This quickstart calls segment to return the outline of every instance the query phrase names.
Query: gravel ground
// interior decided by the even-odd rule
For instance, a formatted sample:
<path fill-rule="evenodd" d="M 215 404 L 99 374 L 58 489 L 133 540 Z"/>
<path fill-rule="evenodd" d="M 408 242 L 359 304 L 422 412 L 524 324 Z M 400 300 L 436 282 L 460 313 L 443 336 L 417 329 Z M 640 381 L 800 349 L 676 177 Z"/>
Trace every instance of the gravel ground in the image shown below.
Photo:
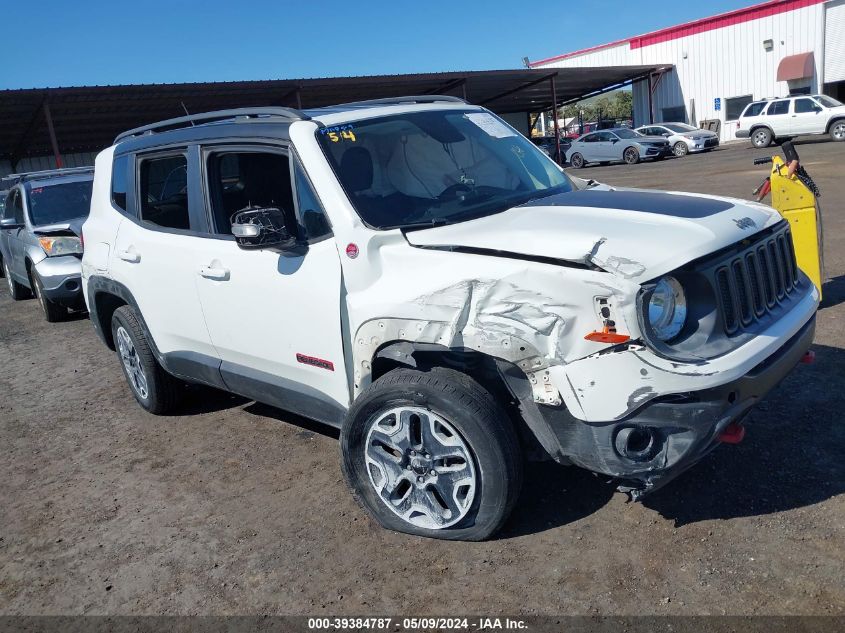
<path fill-rule="evenodd" d="M 0 614 L 458 614 L 845 614 L 845 431 L 840 414 L 845 403 L 845 207 L 845 143 L 809 142 L 798 146 L 807 167 L 822 189 L 826 215 L 827 284 L 816 337 L 817 364 L 799 367 L 752 415 L 744 443 L 722 448 L 642 504 L 629 503 L 605 481 L 579 469 L 540 463 L 529 468 L 525 489 L 513 517 L 496 540 L 484 543 L 449 543 L 409 537 L 380 529 L 355 505 L 342 480 L 335 432 L 282 411 L 201 389 L 189 394 L 179 416 L 158 418 L 145 414 L 132 399 L 115 357 L 99 342 L 85 316 L 53 326 L 44 322 L 34 300 L 13 304 L 4 293 L 0 302 Z M 702 155 L 649 164 L 585 168 L 577 174 L 615 184 L 748 196 L 765 174 L 750 161 L 763 153 L 742 143 Z"/>

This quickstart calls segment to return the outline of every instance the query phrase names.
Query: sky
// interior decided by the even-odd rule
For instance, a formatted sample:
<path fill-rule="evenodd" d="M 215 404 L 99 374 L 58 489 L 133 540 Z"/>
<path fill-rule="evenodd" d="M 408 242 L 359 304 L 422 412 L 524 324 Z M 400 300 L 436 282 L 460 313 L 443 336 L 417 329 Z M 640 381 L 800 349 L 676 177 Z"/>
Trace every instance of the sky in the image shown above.
<path fill-rule="evenodd" d="M 675 0 L 523 1 L 516 0 L 342 1 L 291 1 L 209 0 L 193 2 L 174 0 L 30 0 L 0 0 L 5 23 L 0 69 L 0 89 L 16 88 L 269 79 L 518 68 L 524 55 L 533 61 L 754 4 L 753 0 L 711 0 L 694 3 Z M 15 11 L 26 7 L 25 16 L 15 17 Z"/>

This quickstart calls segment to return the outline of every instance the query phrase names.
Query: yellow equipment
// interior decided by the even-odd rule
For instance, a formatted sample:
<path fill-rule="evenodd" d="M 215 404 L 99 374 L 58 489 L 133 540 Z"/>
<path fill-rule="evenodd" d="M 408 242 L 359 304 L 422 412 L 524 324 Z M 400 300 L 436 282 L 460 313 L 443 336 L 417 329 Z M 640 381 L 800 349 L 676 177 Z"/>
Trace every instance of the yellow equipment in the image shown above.
<path fill-rule="evenodd" d="M 796 257 L 799 268 L 806 274 L 816 286 L 821 297 L 824 269 L 823 262 L 822 225 L 821 212 L 815 193 L 795 174 L 789 175 L 788 167 L 780 156 L 773 156 L 770 180 L 772 204 L 790 223 Z"/>

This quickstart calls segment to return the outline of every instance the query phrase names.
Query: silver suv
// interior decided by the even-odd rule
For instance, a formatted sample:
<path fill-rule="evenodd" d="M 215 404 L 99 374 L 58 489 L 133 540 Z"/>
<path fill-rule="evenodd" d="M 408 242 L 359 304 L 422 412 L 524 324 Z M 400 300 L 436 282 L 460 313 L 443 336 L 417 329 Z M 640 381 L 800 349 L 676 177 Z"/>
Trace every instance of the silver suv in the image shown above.
<path fill-rule="evenodd" d="M 27 298 L 33 293 L 39 302 L 48 322 L 59 321 L 67 315 L 68 309 L 85 309 L 80 279 L 82 248 L 81 227 L 89 212 L 93 179 L 93 168 L 76 168 L 15 175 L 15 184 L 8 190 L 0 219 L 0 256 L 10 295 L 15 301 Z"/>

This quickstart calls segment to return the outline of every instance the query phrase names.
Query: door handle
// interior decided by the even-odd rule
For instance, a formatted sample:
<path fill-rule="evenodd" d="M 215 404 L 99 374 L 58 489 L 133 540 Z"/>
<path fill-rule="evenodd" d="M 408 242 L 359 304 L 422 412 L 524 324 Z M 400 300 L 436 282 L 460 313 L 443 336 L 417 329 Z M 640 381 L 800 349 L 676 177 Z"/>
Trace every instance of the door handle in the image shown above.
<path fill-rule="evenodd" d="M 221 281 L 228 281 L 231 272 L 228 269 L 220 267 L 202 266 L 199 271 L 200 276 L 209 279 Z"/>
<path fill-rule="evenodd" d="M 124 261 L 131 263 L 136 263 L 140 262 L 141 258 L 140 254 L 132 250 L 122 250 L 117 253 L 118 258 Z"/>

